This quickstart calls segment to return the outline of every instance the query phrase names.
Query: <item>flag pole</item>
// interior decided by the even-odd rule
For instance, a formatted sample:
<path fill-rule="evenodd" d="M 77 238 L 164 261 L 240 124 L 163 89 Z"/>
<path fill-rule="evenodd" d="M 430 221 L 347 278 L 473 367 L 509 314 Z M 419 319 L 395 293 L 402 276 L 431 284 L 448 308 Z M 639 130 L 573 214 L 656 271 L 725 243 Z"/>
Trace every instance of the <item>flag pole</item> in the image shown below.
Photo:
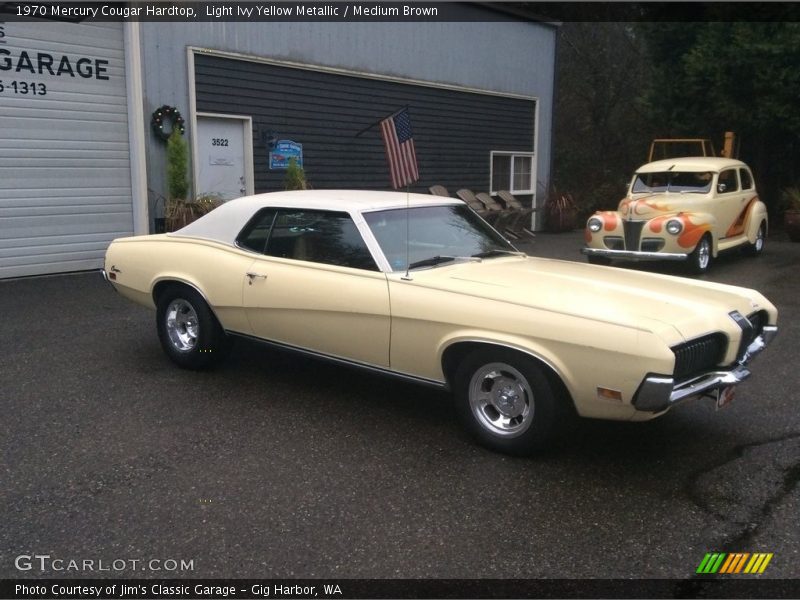
<path fill-rule="evenodd" d="M 410 209 L 410 198 L 409 185 L 407 182 L 406 187 L 406 199 L 407 201 L 406 216 L 406 273 L 402 279 L 409 281 L 411 280 L 410 275 L 410 229 L 409 225 L 410 215 L 409 217 Z"/>
<path fill-rule="evenodd" d="M 404 105 L 404 106 L 387 116 L 381 118 L 364 128 L 354 135 L 354 137 L 359 137 L 364 133 L 371 129 L 386 119 L 391 118 L 395 116 L 404 110 L 408 110 L 408 105 Z"/>

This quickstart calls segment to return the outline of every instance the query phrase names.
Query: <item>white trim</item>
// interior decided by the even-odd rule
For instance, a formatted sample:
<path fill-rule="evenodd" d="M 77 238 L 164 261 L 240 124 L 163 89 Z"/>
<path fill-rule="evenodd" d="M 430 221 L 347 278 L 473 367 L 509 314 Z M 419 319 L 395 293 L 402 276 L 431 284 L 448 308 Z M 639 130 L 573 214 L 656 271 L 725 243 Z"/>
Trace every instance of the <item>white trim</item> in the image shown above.
<path fill-rule="evenodd" d="M 535 152 L 520 151 L 490 150 L 490 183 L 489 187 L 491 193 L 495 193 L 500 190 L 493 190 L 493 158 L 498 155 L 511 157 L 510 166 L 510 179 L 508 187 L 499 189 L 507 189 L 514 194 L 529 195 L 534 195 L 535 199 L 536 185 L 535 177 L 536 173 L 536 163 L 537 157 Z M 518 190 L 513 187 L 514 177 L 514 157 L 526 157 L 531 159 L 531 187 L 526 190 Z"/>
<path fill-rule="evenodd" d="M 538 182 L 539 141 L 540 122 L 540 103 L 537 101 L 535 105 L 534 122 L 534 137 L 533 142 L 534 154 L 536 158 L 533 166 L 532 179 L 532 183 L 534 187 L 533 193 L 532 204 L 533 211 L 531 217 L 530 230 L 537 231 L 539 216 L 537 200 Z M 551 140 L 553 131 L 552 124 L 552 110 L 551 113 Z M 552 171 L 547 175 L 552 178 Z M 552 164 L 552 155 L 549 159 Z M 547 190 L 545 190 L 545 198 L 547 195 Z M 551 144 L 551 154 L 552 152 L 552 142 Z"/>
<path fill-rule="evenodd" d="M 188 82 L 189 104 L 189 116 L 190 128 L 189 130 L 191 154 L 192 189 L 196 190 L 199 177 L 199 170 L 196 158 L 198 154 L 197 136 L 195 134 L 197 127 L 196 102 L 195 73 L 194 54 L 191 47 L 187 45 L 187 66 Z"/>
<path fill-rule="evenodd" d="M 146 129 L 143 106 L 143 90 L 140 37 L 140 23 L 135 21 L 126 21 L 123 25 L 123 37 L 125 61 L 128 128 L 130 160 L 133 225 L 133 235 L 144 235 L 150 233 L 146 162 L 145 135 Z"/>
<path fill-rule="evenodd" d="M 538 108 L 538 97 L 507 92 L 500 92 L 478 88 L 386 75 L 320 65 L 296 62 L 258 56 L 194 46 L 188 46 L 187 51 L 191 56 L 195 53 L 256 63 L 269 64 L 275 66 L 321 72 L 346 76 L 377 80 L 426 87 L 443 89 L 495 96 L 535 101 Z M 193 57 L 190 61 L 190 94 L 192 98 L 190 104 L 194 105 L 194 62 Z"/>
<path fill-rule="evenodd" d="M 197 118 L 202 117 L 241 120 L 244 124 L 243 141 L 244 145 L 245 195 L 254 195 L 254 160 L 253 137 L 253 130 L 252 117 L 248 115 L 241 115 L 217 113 L 195 111 L 193 117 L 195 132 L 197 131 Z M 199 169 L 193 169 L 194 177 L 193 186 L 196 191 L 197 189 Z M 197 136 L 193 136 L 193 157 L 197 158 Z M 193 160 L 194 165 L 198 164 L 198 160 Z"/>

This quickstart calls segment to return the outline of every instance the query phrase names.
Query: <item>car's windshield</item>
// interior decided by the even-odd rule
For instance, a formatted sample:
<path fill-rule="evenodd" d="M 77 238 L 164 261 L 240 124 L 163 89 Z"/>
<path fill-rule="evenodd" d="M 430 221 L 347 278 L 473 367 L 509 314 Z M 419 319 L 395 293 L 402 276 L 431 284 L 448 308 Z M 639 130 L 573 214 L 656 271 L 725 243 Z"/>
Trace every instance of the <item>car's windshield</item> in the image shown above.
<path fill-rule="evenodd" d="M 405 208 L 368 212 L 363 215 L 393 270 L 399 271 L 407 269 L 407 257 L 410 268 L 429 267 L 466 258 L 482 259 L 516 253 L 516 249 L 465 205 L 448 205 Z"/>
<path fill-rule="evenodd" d="M 682 193 L 706 193 L 710 192 L 713 174 L 709 172 L 679 172 L 667 171 L 665 172 L 643 173 L 637 174 L 632 187 L 632 193 L 657 193 L 661 192 Z"/>

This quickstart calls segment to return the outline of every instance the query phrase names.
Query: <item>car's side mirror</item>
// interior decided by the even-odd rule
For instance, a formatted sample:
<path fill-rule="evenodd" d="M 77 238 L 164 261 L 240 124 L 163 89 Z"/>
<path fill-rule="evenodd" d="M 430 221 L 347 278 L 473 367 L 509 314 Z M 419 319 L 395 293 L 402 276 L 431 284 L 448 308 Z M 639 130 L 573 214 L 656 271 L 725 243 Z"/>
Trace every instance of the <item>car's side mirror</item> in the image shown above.
<path fill-rule="evenodd" d="M 717 186 L 717 192 L 720 193 L 720 194 L 725 192 L 727 188 L 727 185 L 724 183 L 719 183 Z"/>

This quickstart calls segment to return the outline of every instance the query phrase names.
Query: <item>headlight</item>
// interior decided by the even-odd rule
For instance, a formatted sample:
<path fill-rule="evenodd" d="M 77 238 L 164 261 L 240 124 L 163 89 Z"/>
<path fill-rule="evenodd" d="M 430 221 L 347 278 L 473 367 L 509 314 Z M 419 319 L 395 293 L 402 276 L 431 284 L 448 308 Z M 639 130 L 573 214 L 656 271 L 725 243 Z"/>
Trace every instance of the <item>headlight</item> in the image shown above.
<path fill-rule="evenodd" d="M 676 235 L 681 232 L 683 227 L 682 223 L 678 220 L 671 220 L 666 223 L 666 230 L 669 234 Z"/>
<path fill-rule="evenodd" d="M 597 217 L 593 217 L 588 220 L 587 227 L 592 232 L 597 232 L 601 230 L 603 226 L 603 222 Z"/>

